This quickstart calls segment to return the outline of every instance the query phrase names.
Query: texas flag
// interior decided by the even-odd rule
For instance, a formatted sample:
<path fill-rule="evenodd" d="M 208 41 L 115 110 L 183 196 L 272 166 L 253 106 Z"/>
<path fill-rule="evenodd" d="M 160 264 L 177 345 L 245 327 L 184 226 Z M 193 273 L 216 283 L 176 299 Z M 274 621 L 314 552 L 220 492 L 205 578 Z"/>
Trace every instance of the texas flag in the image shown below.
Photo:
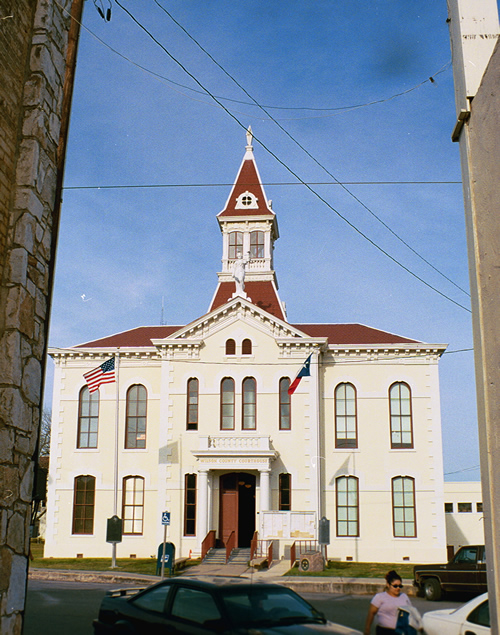
<path fill-rule="evenodd" d="M 301 381 L 302 377 L 310 376 L 310 366 L 312 354 L 311 353 L 302 366 L 297 375 L 293 381 L 288 389 L 288 395 L 292 395 L 295 391 Z"/>

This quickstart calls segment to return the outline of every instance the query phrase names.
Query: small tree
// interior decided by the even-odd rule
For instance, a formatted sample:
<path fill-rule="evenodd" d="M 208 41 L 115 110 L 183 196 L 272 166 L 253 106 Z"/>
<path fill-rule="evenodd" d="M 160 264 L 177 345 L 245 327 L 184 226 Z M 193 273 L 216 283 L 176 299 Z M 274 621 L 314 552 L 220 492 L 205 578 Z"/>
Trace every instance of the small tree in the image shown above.
<path fill-rule="evenodd" d="M 41 426 L 40 433 L 39 452 L 39 456 L 49 456 L 50 452 L 51 421 L 51 411 L 44 407 L 42 414 Z"/>

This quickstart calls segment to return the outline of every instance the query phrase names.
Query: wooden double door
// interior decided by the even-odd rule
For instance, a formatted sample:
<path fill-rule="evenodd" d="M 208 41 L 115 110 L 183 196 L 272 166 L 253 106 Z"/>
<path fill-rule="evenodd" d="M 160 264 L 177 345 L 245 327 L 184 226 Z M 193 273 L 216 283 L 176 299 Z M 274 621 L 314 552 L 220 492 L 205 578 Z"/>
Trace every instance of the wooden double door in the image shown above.
<path fill-rule="evenodd" d="M 219 541 L 224 547 L 232 532 L 235 532 L 235 543 L 237 547 L 249 547 L 255 530 L 255 501 L 256 477 L 252 474 L 241 472 L 231 472 L 220 476 L 220 502 Z"/>

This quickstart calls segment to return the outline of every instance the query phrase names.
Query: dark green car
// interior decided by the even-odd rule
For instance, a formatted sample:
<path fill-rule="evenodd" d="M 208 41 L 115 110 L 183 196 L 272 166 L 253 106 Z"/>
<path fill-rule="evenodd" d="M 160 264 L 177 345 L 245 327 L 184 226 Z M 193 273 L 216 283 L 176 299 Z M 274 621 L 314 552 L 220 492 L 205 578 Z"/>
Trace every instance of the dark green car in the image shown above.
<path fill-rule="evenodd" d="M 250 578 L 220 577 L 216 576 L 180 577 L 160 582 L 145 589 L 127 589 L 108 592 L 101 604 L 98 619 L 93 622 L 95 635 L 160 635 L 184 633 L 194 635 L 245 635 L 328 633 L 342 635 L 362 635 L 359 631 L 331 623 L 316 609 L 292 590 L 277 584 L 254 583 Z"/>

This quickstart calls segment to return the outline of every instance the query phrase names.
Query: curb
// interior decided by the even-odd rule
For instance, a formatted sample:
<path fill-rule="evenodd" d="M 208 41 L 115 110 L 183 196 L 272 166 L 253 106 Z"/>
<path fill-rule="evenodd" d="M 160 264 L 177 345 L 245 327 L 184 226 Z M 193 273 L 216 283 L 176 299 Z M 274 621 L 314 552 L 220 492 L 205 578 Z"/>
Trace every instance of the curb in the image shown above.
<path fill-rule="evenodd" d="M 385 581 L 381 579 L 343 578 L 315 578 L 311 577 L 299 579 L 297 577 L 283 576 L 272 577 L 268 575 L 264 578 L 257 575 L 253 578 L 258 581 L 279 583 L 299 593 L 351 594 L 356 595 L 373 595 L 385 589 Z M 161 580 L 159 576 L 137 574 L 118 572 L 99 572 L 71 570 L 58 570 L 30 568 L 29 573 L 29 580 L 36 580 L 109 583 L 126 584 L 136 584 L 140 586 L 151 585 Z M 416 596 L 416 590 L 412 584 L 412 580 L 403 580 L 405 593 L 409 596 Z"/>

